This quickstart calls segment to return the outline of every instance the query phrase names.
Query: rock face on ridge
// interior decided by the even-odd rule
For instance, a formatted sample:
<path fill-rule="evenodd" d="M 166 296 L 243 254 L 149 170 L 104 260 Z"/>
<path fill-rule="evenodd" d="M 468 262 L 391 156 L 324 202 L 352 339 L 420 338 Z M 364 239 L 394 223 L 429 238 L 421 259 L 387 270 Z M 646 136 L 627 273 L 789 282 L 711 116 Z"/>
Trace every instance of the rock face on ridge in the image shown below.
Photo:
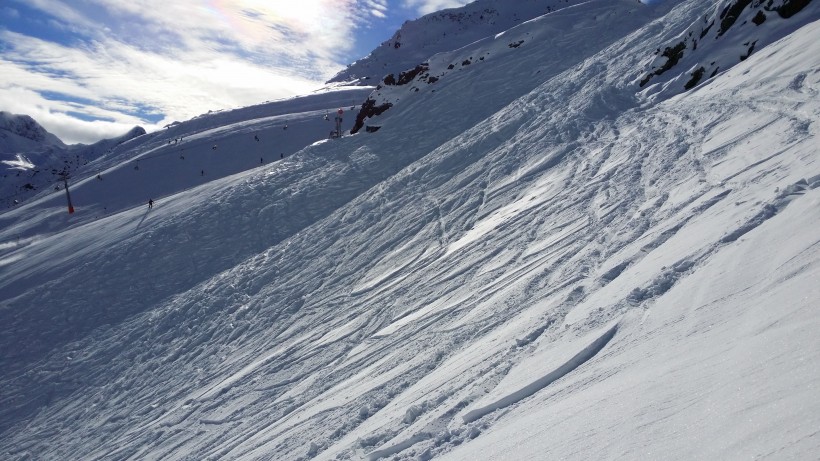
<path fill-rule="evenodd" d="M 626 77 L 636 88 L 654 98 L 665 99 L 690 89 L 745 60 L 753 53 L 807 24 L 820 19 L 820 6 L 811 0 L 722 0 L 713 4 L 701 17 L 664 46 L 657 47 L 654 58 L 648 57 L 646 68 Z M 544 24 L 536 33 L 519 34 L 520 27 L 513 27 L 460 47 L 428 56 L 404 67 L 400 73 L 391 72 L 378 79 L 378 86 L 363 105 L 351 132 L 355 133 L 365 127 L 366 121 L 381 115 L 397 104 L 399 100 L 411 98 L 413 94 L 435 84 L 445 86 L 457 71 L 471 72 L 510 53 L 518 53 L 521 48 L 531 46 L 560 47 L 562 42 L 572 47 L 579 46 L 579 42 L 571 40 L 581 20 L 592 23 L 609 22 L 611 28 L 624 19 L 611 12 L 605 13 L 601 7 L 607 2 L 589 2 L 583 5 L 572 3 L 550 5 L 533 1 L 523 10 L 536 17 L 528 22 Z M 481 2 L 474 2 L 460 9 L 446 10 L 406 24 L 393 38 L 400 37 L 403 30 L 426 27 L 431 31 L 427 35 L 434 37 L 437 23 L 443 16 L 462 21 L 475 17 L 475 10 Z M 365 59 L 351 65 L 346 72 L 378 63 L 389 49 L 384 43 Z M 629 2 L 610 2 L 608 7 L 633 14 L 646 6 Z M 569 21 L 576 21 L 572 29 L 562 30 L 561 25 Z M 547 7 L 550 14 L 534 15 Z M 530 76 L 538 79 L 540 71 Z M 390 68 L 385 60 L 381 67 Z M 377 126 L 383 122 L 374 120 Z M 475 30 L 484 30 L 478 25 Z M 399 49 L 407 49 L 409 44 Z"/>
<path fill-rule="evenodd" d="M 816 2 L 810 6 L 811 0 L 723 0 L 715 4 L 702 20 L 693 24 L 674 41 L 656 49 L 656 57 L 648 66 L 639 82 L 641 88 L 657 83 L 670 83 L 663 92 L 667 93 L 692 89 L 705 79 L 710 78 L 746 59 L 754 52 L 788 34 L 805 24 L 820 19 Z"/>

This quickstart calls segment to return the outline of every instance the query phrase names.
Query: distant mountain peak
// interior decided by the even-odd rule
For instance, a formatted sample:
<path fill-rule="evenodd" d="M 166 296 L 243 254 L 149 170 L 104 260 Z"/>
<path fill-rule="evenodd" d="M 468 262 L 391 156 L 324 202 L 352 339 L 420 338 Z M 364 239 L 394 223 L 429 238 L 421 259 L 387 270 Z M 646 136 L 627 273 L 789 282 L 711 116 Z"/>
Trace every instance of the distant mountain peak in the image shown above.
<path fill-rule="evenodd" d="M 66 145 L 56 136 L 49 132 L 31 117 L 27 115 L 13 114 L 2 111 L 0 114 L 0 136 L 4 139 L 8 139 L 10 136 L 2 136 L 10 134 L 23 139 L 48 146 L 50 145 L 62 147 Z M 13 150 L 18 150 L 17 146 L 20 142 L 8 142 L 10 143 L 0 143 L 0 148 L 4 152 L 8 151 L 6 144 Z"/>
<path fill-rule="evenodd" d="M 5 180 L 0 185 L 0 202 L 9 205 L 16 205 L 29 199 L 40 191 L 50 189 L 61 174 L 75 175 L 91 162 L 110 154 L 119 146 L 147 133 L 145 129 L 136 125 L 123 135 L 108 139 L 104 139 L 89 145 L 83 144 L 66 145 L 56 136 L 49 132 L 30 116 L 0 112 L 0 173 Z"/>
<path fill-rule="evenodd" d="M 143 135 L 147 133 L 143 127 L 139 126 L 135 126 L 127 132 L 121 136 L 107 140 L 100 141 L 102 142 L 108 141 L 114 143 L 114 145 L 118 145 Z"/>

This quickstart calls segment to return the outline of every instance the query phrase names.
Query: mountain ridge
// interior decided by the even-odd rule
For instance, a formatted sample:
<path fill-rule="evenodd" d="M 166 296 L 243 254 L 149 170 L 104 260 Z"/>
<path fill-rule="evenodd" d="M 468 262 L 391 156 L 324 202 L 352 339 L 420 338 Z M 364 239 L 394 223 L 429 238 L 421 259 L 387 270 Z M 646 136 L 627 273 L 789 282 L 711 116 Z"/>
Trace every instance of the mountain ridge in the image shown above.
<path fill-rule="evenodd" d="M 415 67 L 437 53 L 455 50 L 473 42 L 504 31 L 518 24 L 542 15 L 586 2 L 582 0 L 525 0 L 514 3 L 495 0 L 476 0 L 462 7 L 448 9 L 428 14 L 412 21 L 407 21 L 395 32 L 391 38 L 382 43 L 367 56 L 350 64 L 327 82 L 357 82 L 361 84 L 374 84 L 382 80 L 385 75 L 399 73 Z"/>
<path fill-rule="evenodd" d="M 0 143 L 0 154 L 9 153 L 14 153 L 23 150 L 34 150 L 51 146 L 54 147 L 65 147 L 65 144 L 56 136 L 50 133 L 31 117 L 27 115 L 17 115 L 0 111 L 0 138 L 2 138 L 2 143 Z"/>

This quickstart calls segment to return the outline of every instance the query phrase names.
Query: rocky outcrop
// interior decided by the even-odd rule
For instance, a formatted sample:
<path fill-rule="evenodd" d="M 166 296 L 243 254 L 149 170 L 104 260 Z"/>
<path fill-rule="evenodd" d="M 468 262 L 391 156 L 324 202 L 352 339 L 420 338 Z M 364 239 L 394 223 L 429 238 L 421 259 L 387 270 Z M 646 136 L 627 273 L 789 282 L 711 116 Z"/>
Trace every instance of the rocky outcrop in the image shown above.
<path fill-rule="evenodd" d="M 361 109 L 357 115 L 354 126 L 350 131 L 351 135 L 357 133 L 364 125 L 365 119 L 376 116 L 381 114 L 394 105 L 390 103 L 386 103 L 378 104 L 374 99 L 368 98 L 362 105 Z"/>
<path fill-rule="evenodd" d="M 790 25 L 791 18 L 799 18 L 810 19 L 811 14 L 800 15 L 813 0 L 724 0 L 715 4 L 710 13 L 704 15 L 703 20 L 682 33 L 681 38 L 670 44 L 656 49 L 656 57 L 639 81 L 639 87 L 643 88 L 661 76 L 665 76 L 664 81 L 680 80 L 684 90 L 692 89 L 700 83 L 704 75 L 715 76 L 720 70 L 725 70 L 748 58 L 754 51 L 768 44 L 761 42 L 761 37 L 765 36 L 772 40 L 789 33 L 800 25 L 800 20 Z M 732 48 L 736 49 L 736 54 L 727 58 L 726 54 L 717 50 L 725 51 Z M 764 33 L 762 29 L 771 29 L 776 31 L 773 35 L 770 30 Z"/>

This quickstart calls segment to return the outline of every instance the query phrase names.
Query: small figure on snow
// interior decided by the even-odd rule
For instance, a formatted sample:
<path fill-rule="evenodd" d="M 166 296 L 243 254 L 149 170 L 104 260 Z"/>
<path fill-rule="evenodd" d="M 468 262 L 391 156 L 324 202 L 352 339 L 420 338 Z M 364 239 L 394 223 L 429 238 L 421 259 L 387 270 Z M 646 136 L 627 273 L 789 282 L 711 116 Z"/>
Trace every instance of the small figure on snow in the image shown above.
<path fill-rule="evenodd" d="M 154 201 L 152 200 L 154 199 L 149 199 L 148 204 L 148 208 L 151 209 L 152 209 Z"/>
<path fill-rule="evenodd" d="M 259 142 L 260 141 L 257 135 L 254 135 L 254 138 L 256 142 Z"/>

